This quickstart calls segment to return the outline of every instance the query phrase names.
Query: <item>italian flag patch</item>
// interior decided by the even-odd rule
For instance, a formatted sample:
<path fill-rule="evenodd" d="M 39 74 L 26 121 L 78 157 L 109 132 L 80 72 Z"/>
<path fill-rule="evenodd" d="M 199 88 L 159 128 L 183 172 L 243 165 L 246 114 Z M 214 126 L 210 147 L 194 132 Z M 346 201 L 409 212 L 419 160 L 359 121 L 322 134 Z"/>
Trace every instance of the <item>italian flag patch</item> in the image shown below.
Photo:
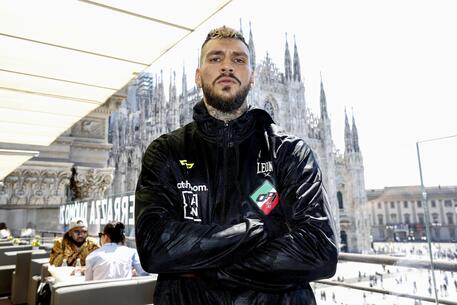
<path fill-rule="evenodd" d="M 279 196 L 275 188 L 270 182 L 266 180 L 254 193 L 250 195 L 251 200 L 263 211 L 266 216 L 275 208 L 279 201 Z"/>

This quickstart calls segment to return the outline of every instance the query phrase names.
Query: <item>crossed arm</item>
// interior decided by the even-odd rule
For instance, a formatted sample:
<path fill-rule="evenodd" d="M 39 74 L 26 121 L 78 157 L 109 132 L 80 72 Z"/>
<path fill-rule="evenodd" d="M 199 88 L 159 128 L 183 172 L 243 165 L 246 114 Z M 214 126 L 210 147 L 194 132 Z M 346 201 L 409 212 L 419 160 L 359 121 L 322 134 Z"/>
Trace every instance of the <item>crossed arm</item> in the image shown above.
<path fill-rule="evenodd" d="M 244 222 L 236 225 L 205 225 L 198 223 L 179 221 L 177 199 L 179 195 L 170 176 L 165 155 L 158 142 L 152 144 L 145 156 L 136 194 L 136 230 L 137 248 L 143 265 L 148 272 L 173 273 L 200 272 L 230 283 L 262 289 L 284 289 L 301 283 L 331 276 L 335 273 L 337 258 L 334 225 L 320 171 L 310 149 L 300 140 L 285 145 L 278 152 L 276 160 L 288 160 L 286 163 L 275 162 L 277 180 L 279 184 L 280 200 L 279 205 L 283 209 L 284 219 L 269 220 L 269 216 L 259 215 L 257 220 L 246 217 Z M 269 234 L 272 226 L 277 226 L 280 222 L 287 223 L 288 229 L 274 235 Z"/>

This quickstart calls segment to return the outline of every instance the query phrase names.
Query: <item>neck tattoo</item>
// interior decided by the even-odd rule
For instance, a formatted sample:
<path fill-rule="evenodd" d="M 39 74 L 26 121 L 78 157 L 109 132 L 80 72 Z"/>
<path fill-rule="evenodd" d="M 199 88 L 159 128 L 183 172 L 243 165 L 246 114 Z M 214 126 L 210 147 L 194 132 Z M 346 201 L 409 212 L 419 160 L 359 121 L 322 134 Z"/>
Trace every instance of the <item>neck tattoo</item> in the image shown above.
<path fill-rule="evenodd" d="M 227 123 L 238 118 L 246 112 L 248 107 L 246 103 L 244 103 L 237 109 L 231 112 L 223 112 L 205 103 L 208 113 L 213 117 L 226 123 Z"/>

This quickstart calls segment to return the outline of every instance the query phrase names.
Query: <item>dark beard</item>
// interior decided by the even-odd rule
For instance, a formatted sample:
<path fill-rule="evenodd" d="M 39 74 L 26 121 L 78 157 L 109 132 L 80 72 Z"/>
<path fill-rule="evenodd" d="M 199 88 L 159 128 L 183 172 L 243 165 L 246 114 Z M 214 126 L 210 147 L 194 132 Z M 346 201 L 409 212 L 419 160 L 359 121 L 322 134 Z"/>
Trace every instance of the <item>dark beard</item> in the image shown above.
<path fill-rule="evenodd" d="M 86 241 L 80 242 L 76 242 L 74 239 L 73 242 L 78 248 L 82 246 L 85 242 Z"/>
<path fill-rule="evenodd" d="M 69 232 L 67 232 L 64 237 L 65 238 L 66 238 L 71 242 L 77 246 L 78 248 L 82 246 L 85 242 L 85 240 L 81 242 L 78 242 L 71 237 L 68 233 Z"/>
<path fill-rule="evenodd" d="M 229 98 L 225 98 L 217 95 L 214 91 L 210 86 L 206 84 L 202 84 L 202 88 L 205 99 L 207 104 L 220 111 L 225 113 L 229 113 L 240 108 L 243 104 L 250 90 L 250 86 L 248 85 L 241 87 L 238 93 L 233 97 Z"/>

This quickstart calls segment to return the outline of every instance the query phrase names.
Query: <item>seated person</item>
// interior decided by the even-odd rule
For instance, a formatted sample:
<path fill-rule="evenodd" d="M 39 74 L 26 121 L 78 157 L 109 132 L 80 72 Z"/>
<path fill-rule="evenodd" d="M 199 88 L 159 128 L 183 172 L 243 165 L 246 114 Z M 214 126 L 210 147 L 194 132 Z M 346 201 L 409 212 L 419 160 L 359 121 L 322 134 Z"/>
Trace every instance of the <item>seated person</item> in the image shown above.
<path fill-rule="evenodd" d="M 79 258 L 82 266 L 85 266 L 86 257 L 93 251 L 100 247 L 95 239 L 88 237 L 87 226 L 86 219 L 77 217 L 70 221 L 69 228 L 63 237 L 56 239 L 50 255 L 50 264 L 56 266 L 61 266 L 63 261 L 66 260 L 68 266 L 75 266 L 78 258 Z"/>
<path fill-rule="evenodd" d="M 124 245 L 125 239 L 124 231 L 125 227 L 123 223 L 119 222 L 111 222 L 106 224 L 103 230 L 103 233 L 99 233 L 101 247 L 90 254 L 86 259 L 85 280 L 97 280 L 123 278 L 131 278 L 133 274 L 133 268 L 137 275 L 148 275 L 141 266 L 136 249 L 128 247 Z"/>
<path fill-rule="evenodd" d="M 26 228 L 21 229 L 20 237 L 23 238 L 30 237 L 34 237 L 35 235 L 35 230 L 33 224 L 30 222 L 28 222 L 26 226 Z"/>
<path fill-rule="evenodd" d="M 2 222 L 0 224 L 0 239 L 4 239 L 8 238 L 11 234 L 7 227 L 6 223 Z"/>

